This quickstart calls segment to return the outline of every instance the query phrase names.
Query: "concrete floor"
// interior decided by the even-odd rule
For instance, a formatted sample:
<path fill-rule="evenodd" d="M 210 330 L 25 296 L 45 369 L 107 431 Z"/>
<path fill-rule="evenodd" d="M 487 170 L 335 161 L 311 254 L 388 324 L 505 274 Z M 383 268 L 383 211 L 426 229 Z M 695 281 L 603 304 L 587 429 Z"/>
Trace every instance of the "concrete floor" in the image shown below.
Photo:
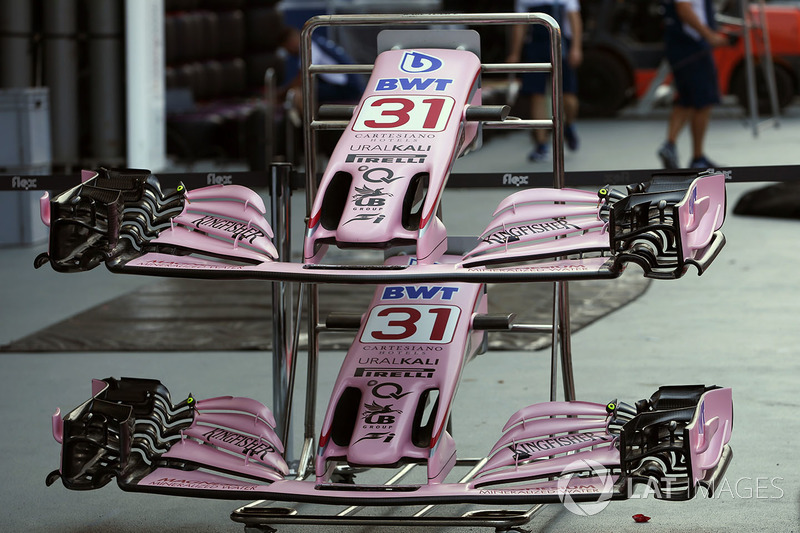
<path fill-rule="evenodd" d="M 649 396 L 660 384 L 713 383 L 733 387 L 736 419 L 731 444 L 735 455 L 718 496 L 679 503 L 643 498 L 614 503 L 592 517 L 575 516 L 560 505 L 549 505 L 527 526 L 530 531 L 636 532 L 702 531 L 800 531 L 800 464 L 794 442 L 800 435 L 797 390 L 800 379 L 800 239 L 800 221 L 732 216 L 730 212 L 723 229 L 729 244 L 702 278 L 691 273 L 678 281 L 654 282 L 643 297 L 572 336 L 577 398 L 592 401 L 632 401 Z M 146 532 L 177 531 L 211 532 L 243 530 L 228 518 L 230 511 L 244 503 L 123 493 L 113 484 L 86 494 L 43 484 L 47 474 L 58 466 L 58 445 L 51 439 L 50 416 L 57 405 L 68 411 L 89 397 L 91 377 L 128 376 L 159 378 L 178 398 L 191 392 L 199 398 L 230 394 L 253 397 L 268 403 L 271 397 L 270 354 L 247 352 L 215 353 L 0 353 L 0 442 L 2 471 L 6 481 L 0 485 L 4 531 Z M 1 345 L 153 280 L 142 277 L 113 275 L 99 268 L 89 273 L 66 275 L 31 267 L 43 245 L 0 249 Z M 484 454 L 497 438 L 499 421 L 522 406 L 548 399 L 548 352 L 500 352 L 483 355 L 467 367 L 456 404 L 453 426 L 461 457 L 472 457 Z M 610 170 L 658 167 L 655 151 L 666 129 L 663 111 L 652 117 L 580 122 L 581 151 L 567 154 L 567 170 Z M 756 139 L 732 110 L 720 109 L 712 123 L 708 140 L 708 156 L 726 166 L 798 164 L 797 148 L 800 144 L 800 109 L 790 108 L 779 129 L 766 129 Z M 481 151 L 461 161 L 455 171 L 499 171 L 518 172 L 546 170 L 526 163 L 527 136 L 517 134 L 493 138 Z M 459 226 L 459 233 L 480 231 L 497 201 L 514 190 L 458 191 L 446 195 L 450 227 Z M 342 353 L 324 353 L 320 375 L 318 417 L 322 414 Z M 747 190 L 763 184 L 731 183 L 728 188 L 730 207 Z M 341 527 L 279 526 L 279 531 L 342 531 Z M 630 517 L 640 512 L 653 518 L 647 525 L 635 523 Z M 685 160 L 689 145 L 685 134 L 679 146 Z"/>

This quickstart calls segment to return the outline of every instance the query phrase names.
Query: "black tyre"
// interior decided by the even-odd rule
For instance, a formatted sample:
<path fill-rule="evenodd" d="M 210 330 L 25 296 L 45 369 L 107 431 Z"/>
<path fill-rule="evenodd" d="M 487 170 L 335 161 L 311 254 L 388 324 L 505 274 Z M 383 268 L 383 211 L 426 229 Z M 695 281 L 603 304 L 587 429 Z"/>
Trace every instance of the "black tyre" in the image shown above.
<path fill-rule="evenodd" d="M 600 49 L 586 49 L 584 53 L 583 61 L 578 70 L 578 95 L 580 103 L 580 115 L 584 117 L 609 117 L 613 116 L 628 103 L 633 93 L 633 86 L 632 77 L 629 69 L 622 59 L 610 52 Z"/>
<path fill-rule="evenodd" d="M 796 93 L 794 77 L 785 67 L 775 64 L 774 68 L 778 107 L 781 111 L 794 100 Z M 735 95 L 739 104 L 746 112 L 749 108 L 745 65 L 739 65 L 732 76 L 729 90 L 731 94 Z M 757 103 L 758 111 L 763 114 L 772 113 L 768 89 L 763 70 L 759 65 L 755 65 Z"/>
<path fill-rule="evenodd" d="M 266 8 L 254 8 L 248 9 L 245 13 L 246 36 L 247 48 L 249 52 L 273 52 L 281 45 L 283 18 L 282 14 L 274 7 Z"/>

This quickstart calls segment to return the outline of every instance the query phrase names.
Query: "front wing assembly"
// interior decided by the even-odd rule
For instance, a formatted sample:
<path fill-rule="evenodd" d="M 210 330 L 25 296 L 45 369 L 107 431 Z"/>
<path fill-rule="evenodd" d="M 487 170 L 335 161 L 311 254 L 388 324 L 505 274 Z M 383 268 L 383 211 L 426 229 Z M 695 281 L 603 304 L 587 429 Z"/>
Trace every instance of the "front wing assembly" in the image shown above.
<path fill-rule="evenodd" d="M 645 276 L 657 278 L 681 278 L 692 264 L 702 273 L 725 245 L 721 229 L 725 211 L 725 174 L 713 171 L 655 176 L 651 182 L 629 186 L 625 193 L 604 189 L 596 192 L 568 189 L 531 189 L 511 195 L 499 205 L 490 224 L 472 248 L 459 253 L 462 260 L 446 264 L 420 265 L 413 260 L 373 265 L 300 264 L 278 260 L 263 200 L 254 192 L 240 185 L 219 185 L 188 191 L 183 186 L 164 192 L 155 176 L 144 170 L 102 170 L 96 173 L 84 171 L 85 182 L 41 203 L 43 221 L 50 226 L 49 250 L 36 259 L 36 266 L 48 264 L 60 272 L 86 271 L 104 262 L 113 272 L 179 277 L 347 283 L 424 282 L 432 281 L 505 282 L 611 278 L 618 276 L 629 262 L 641 265 Z"/>
<path fill-rule="evenodd" d="M 637 485 L 651 486 L 657 498 L 680 500 L 692 498 L 701 484 L 711 487 L 723 475 L 731 456 L 728 444 L 732 426 L 731 389 L 701 386 L 662 387 L 650 398 L 634 403 L 546 402 L 523 408 L 509 418 L 499 439 L 471 479 L 455 482 L 397 485 L 367 485 L 294 478 L 283 458 L 283 445 L 274 430 L 275 421 L 270 410 L 255 400 L 233 396 L 199 400 L 191 396 L 173 405 L 169 392 L 159 381 L 129 378 L 93 380 L 93 396 L 63 418 L 58 410 L 53 417 L 53 434 L 62 447 L 61 466 L 47 477 L 48 486 L 60 478 L 66 488 L 84 490 L 100 488 L 115 478 L 123 490 L 229 499 L 262 498 L 270 500 L 338 504 L 401 505 L 447 503 L 482 503 L 501 504 L 558 502 L 567 494 L 575 501 L 628 498 Z"/>

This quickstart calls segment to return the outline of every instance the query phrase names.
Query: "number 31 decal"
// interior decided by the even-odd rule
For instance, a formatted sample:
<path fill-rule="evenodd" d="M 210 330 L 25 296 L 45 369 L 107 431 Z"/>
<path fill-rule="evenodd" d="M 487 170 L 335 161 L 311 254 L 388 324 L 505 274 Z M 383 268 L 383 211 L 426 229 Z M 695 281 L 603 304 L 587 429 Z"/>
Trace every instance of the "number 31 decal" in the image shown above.
<path fill-rule="evenodd" d="M 371 96 L 364 103 L 353 126 L 354 131 L 367 131 L 377 129 L 388 129 L 400 131 L 442 131 L 446 126 L 454 106 L 454 101 L 451 97 L 416 95 L 408 96 Z"/>
<path fill-rule="evenodd" d="M 363 343 L 370 343 L 392 341 L 444 344 L 451 343 L 461 310 L 456 306 L 434 305 L 407 305 L 403 306 L 379 305 L 373 308 L 369 316 L 360 340 Z"/>

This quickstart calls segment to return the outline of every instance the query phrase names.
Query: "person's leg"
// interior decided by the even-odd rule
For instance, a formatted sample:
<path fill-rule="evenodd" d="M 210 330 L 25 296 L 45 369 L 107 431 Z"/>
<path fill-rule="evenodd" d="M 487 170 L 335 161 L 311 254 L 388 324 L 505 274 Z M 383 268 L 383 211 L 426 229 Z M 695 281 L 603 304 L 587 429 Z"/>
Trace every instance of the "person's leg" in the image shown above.
<path fill-rule="evenodd" d="M 712 107 L 719 102 L 719 94 L 716 71 L 711 53 L 704 55 L 687 67 L 692 79 L 690 96 L 688 101 L 682 102 L 685 106 L 692 108 L 688 119 L 690 123 L 689 127 L 692 140 L 692 158 L 688 166 L 695 168 L 707 168 L 717 166 L 704 156 L 704 143 L 711 116 Z"/>
<path fill-rule="evenodd" d="M 544 161 L 548 158 L 549 154 L 548 132 L 543 129 L 533 129 L 532 134 L 534 142 L 534 146 L 528 155 L 528 160 L 532 162 Z M 535 92 L 530 95 L 530 114 L 532 119 L 544 119 L 549 118 L 546 107 L 546 101 L 545 94 L 539 92 Z"/>
<path fill-rule="evenodd" d="M 577 95 L 572 93 L 568 94 L 565 93 L 563 96 L 564 100 L 564 105 L 565 123 L 570 124 L 574 123 L 578 116 L 579 105 L 579 101 Z"/>
<path fill-rule="evenodd" d="M 547 101 L 544 94 L 535 93 L 531 95 L 530 104 L 531 102 L 531 118 L 536 120 L 550 118 L 546 108 Z M 548 140 L 547 130 L 541 129 L 534 129 L 533 134 L 535 142 L 539 145 L 546 144 Z"/>
<path fill-rule="evenodd" d="M 564 135 L 567 147 L 572 151 L 576 151 L 579 147 L 579 141 L 574 123 L 578 116 L 579 102 L 577 95 L 574 93 L 566 93 L 563 95 L 564 101 L 564 108 L 565 122 Z"/>
<path fill-rule="evenodd" d="M 535 119 L 545 119 L 549 118 L 546 95 L 549 81 L 549 75 L 545 73 L 530 73 L 522 76 L 522 82 L 521 93 L 529 95 L 530 99 L 530 118 Z M 523 57 L 526 62 L 541 63 L 550 61 L 549 36 L 543 26 L 533 26 L 531 34 L 531 38 L 525 45 L 523 52 Z M 548 132 L 543 129 L 533 129 L 531 133 L 534 141 L 534 147 L 528 155 L 528 160 L 533 162 L 546 160 L 549 153 Z"/>
<path fill-rule="evenodd" d="M 685 124 L 689 121 L 694 109 L 677 104 L 672 107 L 668 122 L 667 135 L 667 142 L 675 145 L 678 137 Z"/>
<path fill-rule="evenodd" d="M 690 130 L 692 138 L 693 159 L 696 160 L 704 156 L 704 141 L 710 120 L 712 106 L 707 107 L 696 109 L 691 116 L 690 126 Z"/>
<path fill-rule="evenodd" d="M 573 151 L 579 150 L 579 141 L 575 124 L 578 117 L 579 108 L 578 89 L 578 83 L 576 69 L 569 61 L 571 47 L 572 45 L 571 40 L 565 38 L 563 41 L 564 47 L 562 64 L 563 84 L 564 126 L 564 138 L 567 148 Z"/>
<path fill-rule="evenodd" d="M 673 105 L 668 121 L 667 130 L 667 139 L 658 150 L 657 154 L 661 160 L 663 166 L 667 169 L 675 169 L 680 167 L 678 159 L 676 144 L 679 135 L 683 127 L 689 119 L 693 111 L 692 109 L 677 102 Z"/>

